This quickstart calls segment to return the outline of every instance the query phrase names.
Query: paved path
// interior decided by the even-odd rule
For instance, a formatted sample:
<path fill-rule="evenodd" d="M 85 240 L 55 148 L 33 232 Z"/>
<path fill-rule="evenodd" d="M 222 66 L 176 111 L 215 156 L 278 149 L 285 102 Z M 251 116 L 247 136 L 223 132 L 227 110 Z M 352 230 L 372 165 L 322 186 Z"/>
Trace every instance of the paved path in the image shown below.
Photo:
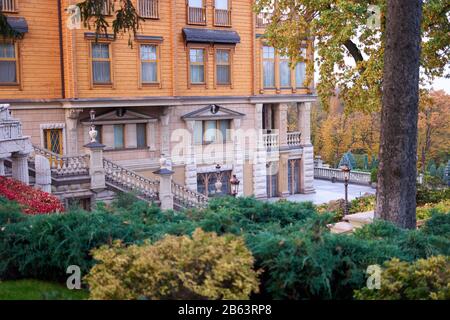
<path fill-rule="evenodd" d="M 321 180 L 315 180 L 314 183 L 316 193 L 312 194 L 300 194 L 292 195 L 287 198 L 290 201 L 298 202 L 311 201 L 315 204 L 319 204 L 326 203 L 332 200 L 343 199 L 344 197 L 344 184 L 339 182 L 333 183 L 329 181 Z M 369 186 L 364 186 L 352 184 L 349 184 L 349 200 L 352 200 L 365 194 L 366 193 L 375 194 L 375 190 Z M 275 201 L 280 198 L 272 198 L 268 201 Z"/>

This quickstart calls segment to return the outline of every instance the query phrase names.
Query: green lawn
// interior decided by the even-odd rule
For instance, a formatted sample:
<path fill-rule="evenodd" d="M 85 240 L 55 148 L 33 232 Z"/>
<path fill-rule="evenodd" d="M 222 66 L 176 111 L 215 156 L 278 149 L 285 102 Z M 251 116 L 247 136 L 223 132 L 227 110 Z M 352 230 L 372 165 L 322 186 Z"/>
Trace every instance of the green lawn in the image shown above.
<path fill-rule="evenodd" d="M 35 280 L 19 280 L 17 281 L 8 281 L 0 282 L 0 300 L 82 300 L 88 298 L 88 292 L 84 290 L 70 290 L 60 284 Z"/>

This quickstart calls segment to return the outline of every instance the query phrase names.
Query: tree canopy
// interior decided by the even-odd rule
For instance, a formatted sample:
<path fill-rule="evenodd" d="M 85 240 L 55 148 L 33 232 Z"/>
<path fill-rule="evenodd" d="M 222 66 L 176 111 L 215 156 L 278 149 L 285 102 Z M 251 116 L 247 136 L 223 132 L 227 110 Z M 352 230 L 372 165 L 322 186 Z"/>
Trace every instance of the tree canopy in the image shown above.
<path fill-rule="evenodd" d="M 383 62 L 385 38 L 385 24 L 386 0 L 360 0 L 356 1 L 342 0 L 256 0 L 255 10 L 266 15 L 270 22 L 267 27 L 265 36 L 269 44 L 292 57 L 294 62 L 302 61 L 300 44 L 308 39 L 314 39 L 316 60 L 321 81 L 317 83 L 317 91 L 320 101 L 326 109 L 329 105 L 330 97 L 334 95 L 337 87 L 347 112 L 356 110 L 371 111 L 379 111 L 381 107 L 381 99 L 383 76 Z M 422 33 L 421 81 L 424 83 L 438 76 L 450 76 L 444 72 L 450 58 L 450 38 L 448 34 L 450 23 L 448 18 L 450 3 L 445 0 L 425 0 L 423 8 Z M 314 68 L 313 63 L 309 63 L 307 81 L 310 82 L 313 78 Z M 379 25 L 373 21 L 377 22 L 379 12 Z"/>

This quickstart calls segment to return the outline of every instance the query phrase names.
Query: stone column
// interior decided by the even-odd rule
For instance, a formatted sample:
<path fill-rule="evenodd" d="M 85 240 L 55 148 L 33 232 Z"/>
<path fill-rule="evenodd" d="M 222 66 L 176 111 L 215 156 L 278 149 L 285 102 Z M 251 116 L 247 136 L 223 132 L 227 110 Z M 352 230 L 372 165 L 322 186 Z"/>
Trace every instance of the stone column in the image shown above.
<path fill-rule="evenodd" d="M 267 155 L 267 151 L 263 143 L 262 135 L 263 133 L 263 119 L 262 115 L 263 109 L 263 104 L 255 104 L 255 131 L 256 139 L 254 147 L 253 164 L 253 193 L 256 198 L 267 198 L 267 183 L 266 176 L 267 174 L 266 169 Z"/>
<path fill-rule="evenodd" d="M 234 161 L 233 168 L 233 173 L 240 182 L 238 191 L 237 196 L 242 196 L 244 187 L 244 162 L 245 158 L 244 151 L 241 144 L 242 142 L 237 135 L 237 130 L 240 130 L 241 124 L 241 119 L 234 119 L 233 122 L 234 132 L 233 137 L 233 157 Z"/>
<path fill-rule="evenodd" d="M 311 124 L 310 126 L 311 118 L 311 104 L 310 102 L 306 102 L 304 103 L 299 103 L 298 106 L 298 126 L 301 133 L 301 145 L 310 145 L 311 143 Z"/>
<path fill-rule="evenodd" d="M 195 120 L 190 120 L 186 121 L 188 132 L 188 136 L 186 140 L 186 144 L 185 173 L 185 183 L 186 187 L 193 191 L 197 191 L 197 166 L 195 149 L 194 138 L 194 134 Z"/>
<path fill-rule="evenodd" d="M 65 113 L 66 115 L 66 127 L 67 147 L 66 154 L 70 156 L 79 154 L 78 145 L 78 122 L 79 116 L 83 109 L 66 109 Z"/>
<path fill-rule="evenodd" d="M 88 151 L 90 157 L 89 168 L 89 172 L 91 180 L 91 190 L 98 191 L 106 188 L 105 179 L 105 170 L 103 164 L 103 151 L 105 146 L 97 142 L 91 142 L 84 146 Z"/>
<path fill-rule="evenodd" d="M 310 123 L 311 119 L 311 105 L 310 101 L 305 103 L 300 103 L 298 107 L 299 107 L 299 127 L 301 134 L 301 146 L 303 150 L 302 158 L 301 163 L 301 172 L 300 191 L 303 193 L 311 193 L 315 192 L 314 185 L 314 152 L 313 147 L 311 143 L 311 127 Z"/>
<path fill-rule="evenodd" d="M 36 178 L 35 187 L 45 192 L 50 193 L 51 193 L 51 173 L 50 164 L 49 160 L 45 157 L 40 155 L 36 155 L 35 158 L 35 166 Z"/>
<path fill-rule="evenodd" d="M 4 158 L 3 160 L 3 158 L 0 158 L 0 176 L 5 176 Z"/>
<path fill-rule="evenodd" d="M 12 177 L 17 180 L 27 185 L 29 184 L 28 158 L 28 153 L 14 152 L 11 157 L 12 161 Z"/>
<path fill-rule="evenodd" d="M 162 168 L 152 173 L 159 176 L 159 182 L 160 180 L 159 189 L 159 194 L 160 206 L 161 210 L 174 210 L 174 202 L 172 188 L 172 176 L 174 172 L 164 167 L 160 167 Z"/>
<path fill-rule="evenodd" d="M 288 167 L 289 163 L 288 159 L 290 154 L 284 153 L 280 155 L 278 166 L 278 192 L 280 197 L 284 198 L 288 196 L 289 196 L 288 174 Z"/>
<path fill-rule="evenodd" d="M 168 159 L 170 159 L 171 154 L 170 133 L 170 118 L 172 111 L 173 107 L 165 107 L 164 110 L 163 115 L 160 116 L 161 124 L 161 133 L 160 137 L 161 141 L 161 154 L 162 154 Z"/>
<path fill-rule="evenodd" d="M 283 103 L 281 103 L 277 105 L 275 115 L 275 126 L 277 130 L 278 128 L 279 142 L 279 146 L 280 150 L 284 148 L 284 149 L 287 148 L 287 115 L 288 105 Z"/>

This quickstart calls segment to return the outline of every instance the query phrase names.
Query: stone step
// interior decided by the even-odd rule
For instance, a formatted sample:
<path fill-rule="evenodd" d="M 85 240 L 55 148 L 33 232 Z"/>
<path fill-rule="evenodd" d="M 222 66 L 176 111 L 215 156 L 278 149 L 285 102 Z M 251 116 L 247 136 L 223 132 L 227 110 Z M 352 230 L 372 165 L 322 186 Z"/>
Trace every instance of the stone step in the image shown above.
<path fill-rule="evenodd" d="M 352 232 L 354 228 L 351 223 L 346 222 L 342 221 L 334 224 L 328 225 L 329 228 L 331 233 L 338 234 L 343 234 L 350 233 Z"/>
<path fill-rule="evenodd" d="M 364 212 L 353 214 L 347 215 L 343 217 L 343 221 L 346 222 L 350 223 L 354 228 L 359 228 L 367 224 L 369 224 L 373 222 L 374 216 L 374 211 L 367 211 L 369 212 Z"/>

